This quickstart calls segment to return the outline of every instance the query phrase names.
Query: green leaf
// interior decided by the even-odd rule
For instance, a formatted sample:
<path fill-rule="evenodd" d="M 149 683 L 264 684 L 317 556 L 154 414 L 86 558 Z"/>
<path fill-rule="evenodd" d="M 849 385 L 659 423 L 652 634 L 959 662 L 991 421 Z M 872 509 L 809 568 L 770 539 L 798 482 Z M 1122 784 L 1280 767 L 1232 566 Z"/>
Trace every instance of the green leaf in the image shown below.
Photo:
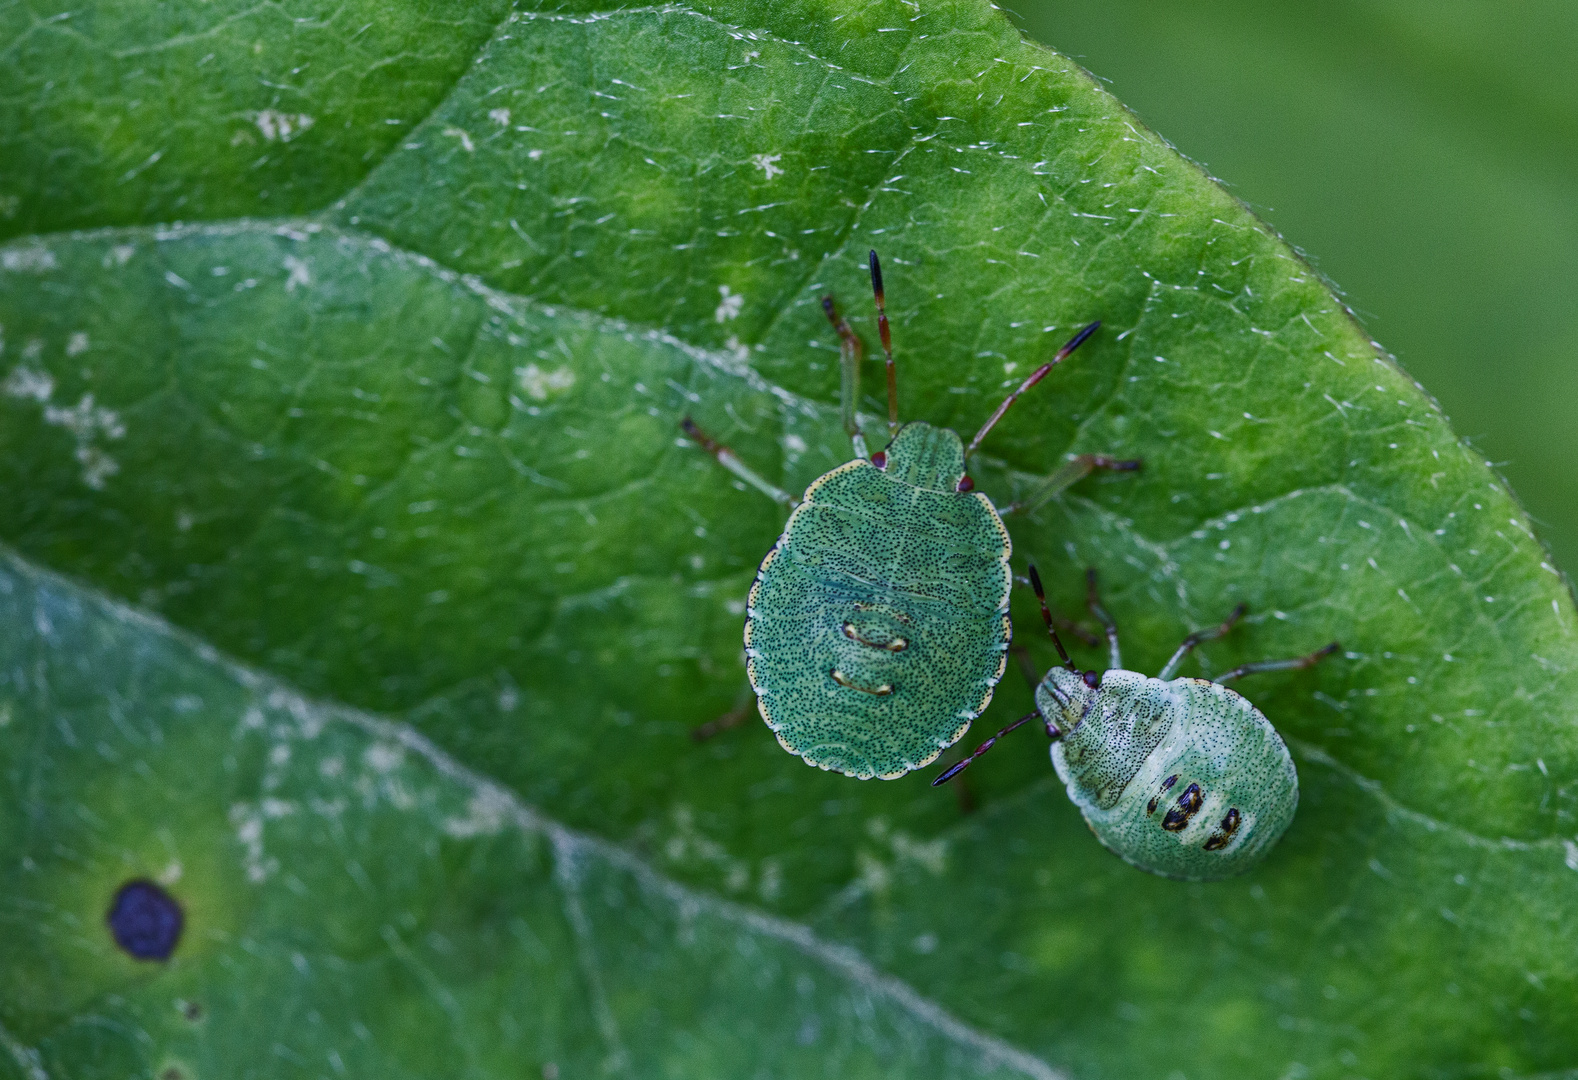
<path fill-rule="evenodd" d="M 0 1021 L 22 1074 L 319 1073 L 513 1075 L 552 1061 L 563 1075 L 921 1074 L 978 1069 L 1082 1077 L 1543 1073 L 1572 1065 L 1577 990 L 1573 603 L 1510 494 L 1289 249 L 1060 56 L 1019 40 L 995 10 L 963 2 L 927 8 L 752 5 L 543 12 L 475 7 L 449 29 L 401 8 L 268 10 L 216 3 L 192 14 L 90 7 L 64 21 L 13 6 L 0 128 L 9 242 L 0 249 L 0 538 L 26 558 L 6 572 L 1 863 L 22 885 L 2 895 Z M 1207 887 L 1148 878 L 1102 851 L 1054 781 L 1043 745 L 1019 734 L 970 771 L 975 811 L 918 777 L 865 784 L 804 768 L 753 721 L 698 745 L 688 733 L 747 700 L 739 634 L 745 592 L 784 515 L 679 435 L 687 413 L 784 487 L 799 488 L 850 454 L 838 421 L 836 343 L 818 303 L 830 291 L 872 343 L 862 262 L 874 244 L 885 258 L 904 414 L 970 430 L 1075 327 L 1099 316 L 1105 329 L 1015 408 L 975 462 L 978 485 L 1003 504 L 1074 451 L 1144 457 L 1142 473 L 1090 479 L 1013 531 L 1017 566 L 1032 559 L 1072 611 L 1086 564 L 1098 566 L 1132 668 L 1155 672 L 1185 632 L 1247 602 L 1245 625 L 1201 651 L 1190 674 L 1342 640 L 1342 658 L 1244 685 L 1294 747 L 1304 800 L 1288 836 L 1252 875 Z M 137 964 L 115 950 L 102 916 L 121 881 L 171 875 L 189 923 L 172 962 Z M 1025 711 L 1028 689 L 1005 682 L 980 734 Z M 1038 668 L 1049 662 L 1032 604 L 1015 615 Z M 195 635 L 183 640 L 99 597 L 130 601 Z"/>
<path fill-rule="evenodd" d="M 523 1065 L 544 1074 L 739 1075 L 768 1067 L 777 1076 L 814 1075 L 836 1060 L 845 1075 L 1050 1075 L 1031 1055 L 969 1029 L 856 955 L 799 926 L 673 883 L 624 850 L 544 818 L 407 729 L 351 710 L 319 706 L 151 620 L 9 558 L 0 563 L 0 616 L 8 628 L 32 627 L 2 640 L 7 749 L 19 750 L 5 776 L 4 833 L 48 845 L 37 862 L 24 857 L 6 895 L 7 944 L 0 991 L 37 1046 L 1 1032 L 20 1075 L 233 1075 L 244 1062 L 260 1073 L 421 1077 L 426 1075 L 519 1075 Z M 110 944 L 101 904 L 131 874 L 153 879 L 181 901 L 187 923 L 177 962 L 157 975 Z"/>

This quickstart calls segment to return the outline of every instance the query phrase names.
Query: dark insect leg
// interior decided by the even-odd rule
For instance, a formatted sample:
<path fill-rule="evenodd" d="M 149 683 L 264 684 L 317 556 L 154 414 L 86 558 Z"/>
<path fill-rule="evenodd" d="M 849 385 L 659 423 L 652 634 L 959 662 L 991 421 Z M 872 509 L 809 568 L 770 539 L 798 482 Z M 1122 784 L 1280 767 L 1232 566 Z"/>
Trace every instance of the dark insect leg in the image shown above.
<path fill-rule="evenodd" d="M 1110 658 L 1110 669 L 1122 669 L 1117 629 L 1114 620 L 1101 604 L 1099 599 L 1096 582 L 1096 570 L 1088 567 L 1086 572 L 1087 592 L 1087 606 L 1091 613 L 1103 626 L 1109 646 Z"/>
<path fill-rule="evenodd" d="M 1031 586 L 1039 602 L 1043 618 L 1055 647 L 1066 667 L 1072 671 L 1077 671 L 1057 634 L 1052 614 L 1046 600 L 1041 582 L 1036 567 L 1032 564 L 1028 568 Z"/>
<path fill-rule="evenodd" d="M 858 409 L 860 398 L 860 368 L 864 353 L 864 346 L 836 309 L 833 297 L 829 295 L 822 298 L 822 307 L 840 340 L 841 408 L 843 426 L 851 440 L 857 457 L 868 457 L 868 452 L 858 422 Z"/>
<path fill-rule="evenodd" d="M 1033 711 L 1000 730 L 977 747 L 969 756 L 954 764 L 932 781 L 932 786 L 938 786 L 951 780 L 969 766 L 972 762 L 992 748 L 1000 738 L 1034 719 L 1041 718 L 1039 711 Z M 1055 740 L 1062 734 L 1050 721 L 1044 721 L 1048 737 Z"/>
<path fill-rule="evenodd" d="M 1098 469 L 1117 471 L 1136 471 L 1142 467 L 1142 461 L 1135 459 L 1119 459 L 1103 455 L 1090 455 L 1086 454 L 1072 459 L 1037 483 L 1023 499 L 1018 500 L 999 511 L 1001 515 L 1035 510 L 1060 493 Z"/>
<path fill-rule="evenodd" d="M 1058 351 L 1053 358 L 1033 371 L 1016 390 L 1004 400 L 972 439 L 965 452 L 966 461 L 971 457 L 987 435 L 1019 397 L 1043 379 L 1050 370 L 1075 350 L 1099 328 L 1102 323 L 1095 321 L 1083 328 Z"/>
<path fill-rule="evenodd" d="M 746 701 L 728 712 L 691 730 L 690 736 L 694 742 L 702 742 L 710 739 L 724 731 L 740 725 L 749 716 L 754 700 L 748 696 Z"/>
<path fill-rule="evenodd" d="M 1301 669 L 1311 667 L 1325 657 L 1337 651 L 1340 647 L 1339 643 L 1333 642 L 1308 655 L 1292 659 L 1255 662 L 1243 665 L 1216 677 L 1212 681 L 1218 683 L 1225 683 L 1249 674 L 1272 671 Z"/>
<path fill-rule="evenodd" d="M 792 508 L 798 505 L 800 500 L 767 480 L 744 464 L 730 448 L 714 440 L 687 416 L 682 420 L 682 428 L 689 437 L 714 456 L 723 467 L 740 479 L 788 507 Z"/>
<path fill-rule="evenodd" d="M 878 314 L 879 335 L 886 359 L 886 376 L 889 412 L 890 436 L 896 433 L 899 426 L 897 401 L 896 370 L 891 345 L 891 333 L 885 310 L 885 298 L 881 268 L 877 253 L 872 249 L 869 253 L 869 265 L 875 302 Z"/>
<path fill-rule="evenodd" d="M 1164 681 L 1171 679 L 1186 656 L 1199 644 L 1225 636 L 1246 611 L 1246 605 L 1241 603 L 1236 606 L 1223 623 L 1216 627 L 1198 630 L 1188 635 L 1156 678 Z"/>

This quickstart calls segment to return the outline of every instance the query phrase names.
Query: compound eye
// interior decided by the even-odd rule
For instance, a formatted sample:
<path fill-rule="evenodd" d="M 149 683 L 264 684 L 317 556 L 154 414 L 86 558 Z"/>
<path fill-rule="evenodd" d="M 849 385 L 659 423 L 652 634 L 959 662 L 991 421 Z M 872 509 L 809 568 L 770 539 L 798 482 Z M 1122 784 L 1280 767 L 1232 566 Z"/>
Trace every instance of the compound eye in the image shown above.
<path fill-rule="evenodd" d="M 887 462 L 885 451 L 879 451 L 871 455 L 870 461 L 878 470 L 885 469 Z"/>
<path fill-rule="evenodd" d="M 974 488 L 974 483 L 971 477 L 967 475 L 959 480 L 956 485 L 956 491 L 962 493 L 971 492 Z"/>
<path fill-rule="evenodd" d="M 1101 677 L 1100 673 L 1094 670 L 1087 670 L 1082 673 L 1082 679 L 1087 687 L 1094 690 L 1099 688 Z"/>

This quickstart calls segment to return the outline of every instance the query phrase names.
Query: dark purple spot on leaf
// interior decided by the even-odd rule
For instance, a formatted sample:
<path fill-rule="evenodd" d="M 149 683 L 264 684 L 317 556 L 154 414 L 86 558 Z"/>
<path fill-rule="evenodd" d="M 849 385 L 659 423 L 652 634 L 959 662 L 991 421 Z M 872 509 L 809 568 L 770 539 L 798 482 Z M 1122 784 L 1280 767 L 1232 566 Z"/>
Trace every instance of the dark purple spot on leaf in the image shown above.
<path fill-rule="evenodd" d="M 181 905 L 163 889 L 152 882 L 140 879 L 127 882 L 118 890 L 106 917 L 111 932 L 118 946 L 134 958 L 145 960 L 165 960 L 173 953 L 185 923 Z"/>

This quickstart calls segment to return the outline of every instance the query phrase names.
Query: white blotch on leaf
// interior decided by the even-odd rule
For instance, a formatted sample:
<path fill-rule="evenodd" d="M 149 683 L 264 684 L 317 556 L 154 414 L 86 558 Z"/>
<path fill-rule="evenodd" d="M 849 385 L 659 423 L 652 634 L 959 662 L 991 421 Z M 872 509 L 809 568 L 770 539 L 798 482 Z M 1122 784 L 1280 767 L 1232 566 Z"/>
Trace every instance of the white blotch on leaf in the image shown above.
<path fill-rule="evenodd" d="M 252 114 L 252 118 L 263 138 L 269 142 L 288 142 L 311 128 L 316 123 L 312 116 L 305 114 L 290 114 L 271 109 L 267 109 Z"/>
<path fill-rule="evenodd" d="M 44 417 L 47 423 L 64 427 L 72 433 L 78 444 L 74 453 L 75 458 L 82 467 L 82 479 L 87 486 L 95 490 L 102 490 L 108 477 L 119 472 L 119 464 L 93 442 L 97 434 L 109 439 L 118 439 L 124 436 L 126 430 L 113 410 L 94 406 L 93 394 L 85 394 L 74 407 L 45 406 Z"/>
<path fill-rule="evenodd" d="M 0 253 L 0 267 L 7 271 L 18 272 L 43 272 L 56 268 L 57 261 L 52 250 L 37 243 L 25 246 L 10 248 Z"/>
<path fill-rule="evenodd" d="M 84 332 L 75 332 L 70 336 L 66 349 L 66 356 L 74 357 L 88 350 L 90 346 L 89 335 Z"/>
<path fill-rule="evenodd" d="M 259 808 L 245 803 L 236 803 L 230 808 L 229 819 L 243 848 L 243 866 L 248 880 L 254 883 L 261 883 L 279 869 L 279 859 L 266 855 L 263 843 L 263 816 Z"/>
<path fill-rule="evenodd" d="M 96 405 L 92 393 L 84 394 L 75 406 L 57 406 L 49 404 L 55 388 L 54 378 L 48 373 L 19 365 L 11 371 L 0 386 L 8 396 L 36 401 L 43 406 L 43 418 L 47 424 L 64 428 L 72 434 L 76 444 L 74 457 L 82 467 L 82 481 L 94 490 L 102 490 L 108 477 L 120 471 L 118 463 L 95 444 L 98 438 L 119 439 L 125 435 L 125 428 L 116 412 Z"/>
<path fill-rule="evenodd" d="M 404 750 L 400 746 L 375 742 L 364 751 L 363 760 L 367 767 L 378 773 L 387 773 L 393 771 L 404 762 Z"/>
<path fill-rule="evenodd" d="M 286 255 L 283 260 L 283 266 L 289 272 L 285 285 L 286 292 L 293 291 L 299 286 L 310 286 L 312 281 L 309 266 L 306 261 L 292 255 Z"/>
<path fill-rule="evenodd" d="M 47 402 L 52 395 L 54 387 L 54 380 L 50 374 L 19 366 L 11 371 L 0 386 L 8 396 L 25 399 L 30 398 L 40 403 Z"/>
<path fill-rule="evenodd" d="M 511 113 L 509 109 L 505 108 L 495 108 L 488 113 L 489 119 L 501 126 L 506 126 L 510 123 L 511 117 Z"/>
<path fill-rule="evenodd" d="M 463 838 L 481 835 L 493 835 L 499 832 L 510 818 L 511 802 L 509 795 L 499 788 L 489 786 L 479 789 L 467 803 L 467 817 L 452 817 L 443 822 L 443 830 L 452 837 Z"/>
<path fill-rule="evenodd" d="M 773 154 L 759 153 L 752 156 L 750 160 L 754 166 L 763 170 L 766 180 L 770 181 L 777 175 L 783 174 L 784 170 L 776 165 L 782 158 L 782 154 Z"/>
<path fill-rule="evenodd" d="M 733 293 L 728 285 L 719 285 L 719 291 L 721 299 L 719 304 L 715 311 L 715 318 L 718 323 L 723 323 L 737 318 L 742 310 L 745 296 Z"/>
<path fill-rule="evenodd" d="M 475 145 L 469 134 L 465 131 L 457 127 L 449 127 L 444 130 L 444 135 L 459 139 L 462 147 L 466 152 L 471 153 L 475 151 Z"/>
<path fill-rule="evenodd" d="M 551 394 L 556 394 L 569 389 L 574 385 L 576 377 L 574 371 L 567 367 L 560 367 L 551 371 L 545 371 L 534 363 L 516 369 L 516 375 L 523 390 L 532 400 L 542 401 L 547 400 Z"/>

